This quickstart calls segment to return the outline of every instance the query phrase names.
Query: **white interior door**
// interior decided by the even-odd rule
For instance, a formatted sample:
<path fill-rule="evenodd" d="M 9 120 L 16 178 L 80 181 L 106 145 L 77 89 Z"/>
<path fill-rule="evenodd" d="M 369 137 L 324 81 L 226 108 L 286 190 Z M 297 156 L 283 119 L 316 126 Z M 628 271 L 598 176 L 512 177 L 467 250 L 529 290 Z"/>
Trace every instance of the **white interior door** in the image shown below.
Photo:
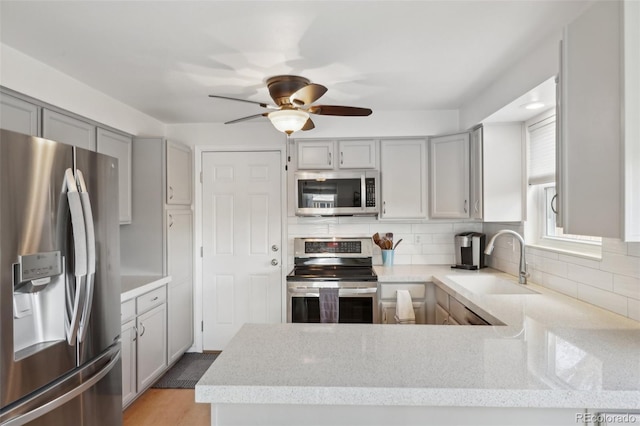
<path fill-rule="evenodd" d="M 281 321 L 282 280 L 281 263 L 281 169 L 279 152 L 207 152 L 202 154 L 203 189 L 202 206 L 202 222 L 203 256 L 202 268 L 203 306 L 203 350 L 223 350 L 225 346 L 244 323 L 276 323 Z"/>

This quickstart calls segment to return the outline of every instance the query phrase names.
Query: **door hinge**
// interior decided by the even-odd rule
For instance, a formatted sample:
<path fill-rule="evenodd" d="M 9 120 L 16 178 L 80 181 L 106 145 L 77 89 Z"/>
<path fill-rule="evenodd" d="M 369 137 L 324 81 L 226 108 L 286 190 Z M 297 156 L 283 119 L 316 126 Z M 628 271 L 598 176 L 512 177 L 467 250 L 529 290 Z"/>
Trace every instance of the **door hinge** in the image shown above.
<path fill-rule="evenodd" d="M 288 171 L 288 165 L 285 165 L 285 171 Z"/>
<path fill-rule="evenodd" d="M 205 322 L 201 321 L 201 332 L 205 331 L 204 330 L 204 323 Z"/>
<path fill-rule="evenodd" d="M 201 246 L 201 248 L 200 253 L 202 259 L 203 256 L 203 246 Z"/>

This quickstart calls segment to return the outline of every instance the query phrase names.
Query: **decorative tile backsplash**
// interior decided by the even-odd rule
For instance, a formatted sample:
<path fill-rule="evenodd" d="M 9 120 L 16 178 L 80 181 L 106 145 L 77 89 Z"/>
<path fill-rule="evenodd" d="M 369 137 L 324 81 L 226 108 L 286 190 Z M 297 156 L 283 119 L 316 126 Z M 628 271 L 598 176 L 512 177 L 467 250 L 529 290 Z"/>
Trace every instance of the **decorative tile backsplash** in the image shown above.
<path fill-rule="evenodd" d="M 526 251 L 530 281 L 575 298 L 636 320 L 640 322 L 640 243 L 627 243 L 613 239 L 603 239 L 601 260 L 554 252 L 527 246 Z M 511 229 L 523 235 L 523 226 L 519 223 L 482 223 L 470 221 L 441 222 L 423 221 L 395 223 L 382 221 L 367 217 L 310 218 L 298 217 L 288 217 L 289 247 L 288 268 L 293 268 L 293 241 L 294 237 L 359 236 L 370 237 L 376 232 L 382 233 L 394 232 L 394 241 L 403 238 L 393 258 L 396 264 L 453 264 L 455 260 L 454 253 L 454 234 L 466 231 L 486 232 L 487 240 L 501 229 Z M 487 265 L 517 277 L 520 251 L 517 240 L 507 236 L 497 239 L 493 254 L 486 257 Z M 374 264 L 382 264 L 380 249 L 374 245 Z"/>
<path fill-rule="evenodd" d="M 369 217 L 347 217 L 325 218 L 288 217 L 289 255 L 288 264 L 291 269 L 293 262 L 293 239 L 297 237 L 325 237 L 329 236 L 358 237 L 370 237 L 377 232 L 381 234 L 389 232 L 394 233 L 394 242 L 404 239 L 397 247 L 394 257 L 395 264 L 454 264 L 454 235 L 460 232 L 469 231 L 481 232 L 483 224 L 476 222 L 431 222 L 397 223 L 380 221 Z M 381 264 L 381 250 L 374 244 L 374 264 Z"/>
<path fill-rule="evenodd" d="M 561 253 L 530 247 L 526 248 L 526 258 L 531 281 L 535 283 L 640 322 L 640 243 L 626 243 L 619 240 L 604 238 L 602 245 L 602 260 Z M 492 255 L 486 257 L 488 265 L 513 275 L 518 274 L 519 250 L 518 243 L 511 238 L 501 237 L 496 241 L 496 247 Z M 522 224 L 503 224 L 485 223 L 483 229 L 489 238 L 501 229 L 512 229 L 522 234 Z"/>

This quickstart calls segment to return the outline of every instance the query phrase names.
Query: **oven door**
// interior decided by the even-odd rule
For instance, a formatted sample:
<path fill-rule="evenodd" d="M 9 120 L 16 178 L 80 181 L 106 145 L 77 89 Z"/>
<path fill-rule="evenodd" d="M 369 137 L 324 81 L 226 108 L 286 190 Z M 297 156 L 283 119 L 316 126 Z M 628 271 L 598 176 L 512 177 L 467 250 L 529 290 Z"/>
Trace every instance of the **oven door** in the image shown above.
<path fill-rule="evenodd" d="M 365 323 L 372 324 L 379 323 L 377 304 L 377 287 L 339 287 L 339 323 Z M 288 283 L 287 316 L 287 322 L 300 323 L 320 323 L 319 295 L 319 287 L 301 283 Z"/>

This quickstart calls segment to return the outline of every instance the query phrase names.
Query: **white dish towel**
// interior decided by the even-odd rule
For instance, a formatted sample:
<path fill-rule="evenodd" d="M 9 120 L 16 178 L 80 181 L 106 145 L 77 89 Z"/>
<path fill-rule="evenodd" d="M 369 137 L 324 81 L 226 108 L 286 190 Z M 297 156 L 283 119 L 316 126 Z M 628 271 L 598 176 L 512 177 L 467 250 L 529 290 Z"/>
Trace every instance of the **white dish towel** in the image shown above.
<path fill-rule="evenodd" d="M 397 290 L 396 299 L 396 310 L 395 319 L 398 324 L 415 324 L 415 316 L 411 296 L 408 290 Z"/>

